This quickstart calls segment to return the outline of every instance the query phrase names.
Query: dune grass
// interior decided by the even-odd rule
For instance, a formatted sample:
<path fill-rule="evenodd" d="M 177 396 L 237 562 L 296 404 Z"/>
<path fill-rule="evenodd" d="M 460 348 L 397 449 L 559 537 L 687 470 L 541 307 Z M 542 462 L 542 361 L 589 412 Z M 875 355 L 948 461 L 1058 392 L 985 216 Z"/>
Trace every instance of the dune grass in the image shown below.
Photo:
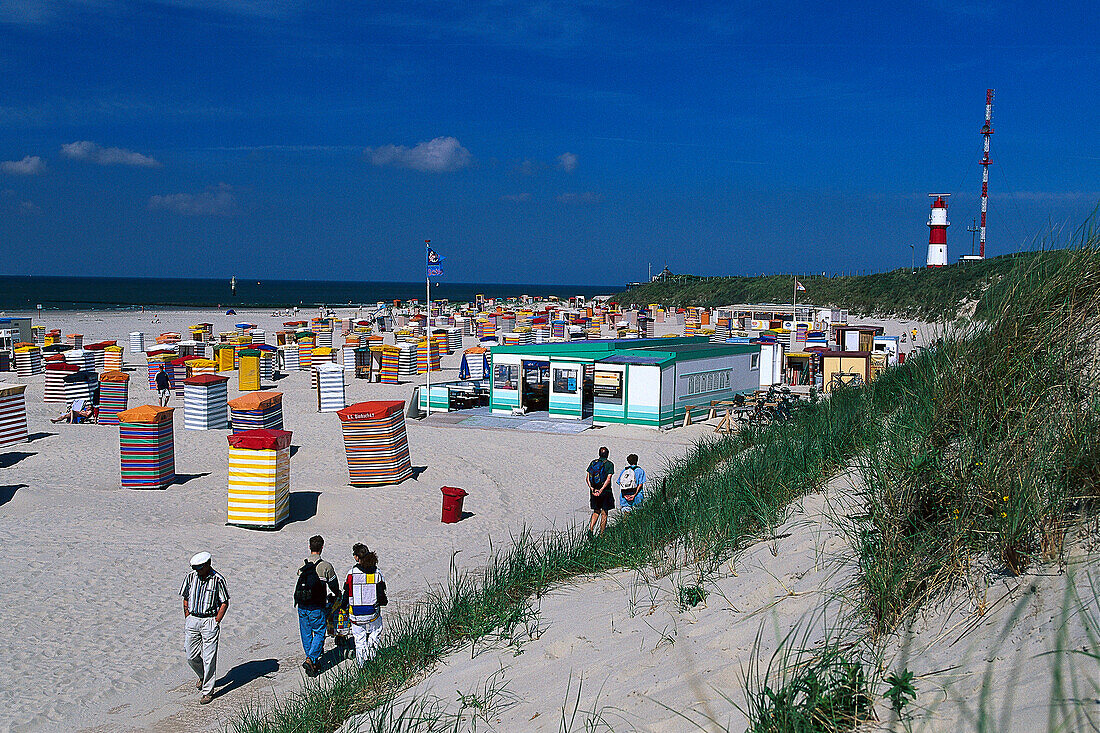
<path fill-rule="evenodd" d="M 859 461 L 865 483 L 867 512 L 856 534 L 866 610 L 879 630 L 887 630 L 928 599 L 967 577 L 974 560 L 988 558 L 1002 571 L 1017 575 L 1037 562 L 1060 560 L 1068 531 L 1094 514 L 1100 499 L 1100 407 L 1097 393 L 1100 358 L 1100 239 L 1094 230 L 1085 228 L 1076 247 L 1055 258 L 1032 258 L 1007 274 L 988 299 L 985 319 L 943 338 L 936 347 L 886 373 L 867 390 L 874 406 L 874 448 Z"/>
<path fill-rule="evenodd" d="M 1058 259 L 1062 255 L 1056 251 L 1012 253 L 975 262 L 959 263 L 940 268 L 903 268 L 887 272 L 862 275 L 818 275 L 804 272 L 797 277 L 808 291 L 798 298 L 817 305 L 851 309 L 852 315 L 894 315 L 931 321 L 954 320 L 963 302 L 981 300 L 987 289 L 1021 264 L 1036 259 Z M 794 276 L 784 275 L 710 277 L 679 275 L 671 280 L 643 284 L 611 297 L 617 303 L 644 306 L 654 303 L 670 306 L 718 307 L 736 303 L 791 303 Z"/>
<path fill-rule="evenodd" d="M 556 585 L 584 575 L 625 568 L 653 567 L 668 572 L 689 562 L 705 571 L 716 567 L 754 537 L 769 536 L 781 522 L 788 503 L 821 485 L 829 474 L 847 463 L 864 442 L 868 424 L 864 396 L 852 388 L 803 410 L 792 421 L 749 430 L 717 440 L 701 440 L 684 457 L 671 463 L 649 490 L 645 504 L 597 538 L 590 538 L 580 526 L 536 535 L 526 529 L 513 536 L 477 570 L 463 570 L 453 566 L 448 583 L 428 588 L 421 600 L 399 614 L 388 615 L 384 649 L 360 671 L 348 665 L 324 677 L 306 681 L 301 691 L 281 700 L 268 709 L 249 707 L 230 726 L 236 733 L 333 731 L 350 717 L 381 706 L 431 668 L 445 654 L 475 640 L 508 635 L 530 616 L 529 601 Z"/>

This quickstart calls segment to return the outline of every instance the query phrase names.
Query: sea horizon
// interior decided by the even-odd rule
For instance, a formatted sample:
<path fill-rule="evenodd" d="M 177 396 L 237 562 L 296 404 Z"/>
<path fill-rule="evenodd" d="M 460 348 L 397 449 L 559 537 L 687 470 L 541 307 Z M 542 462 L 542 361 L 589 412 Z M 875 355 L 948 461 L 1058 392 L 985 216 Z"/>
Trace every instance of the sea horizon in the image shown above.
<path fill-rule="evenodd" d="M 385 302 L 414 300 L 425 301 L 425 282 L 259 279 L 237 278 L 235 294 L 228 278 L 92 277 L 25 275 L 0 275 L 0 311 L 34 311 L 41 305 L 44 310 L 122 310 L 141 307 L 184 308 L 218 307 L 237 308 L 316 306 L 344 307 Z M 479 293 L 491 298 L 556 296 L 561 297 L 606 295 L 623 290 L 625 285 L 553 285 L 529 283 L 458 283 L 442 281 L 432 283 L 432 300 L 447 300 L 453 302 L 472 302 Z"/>

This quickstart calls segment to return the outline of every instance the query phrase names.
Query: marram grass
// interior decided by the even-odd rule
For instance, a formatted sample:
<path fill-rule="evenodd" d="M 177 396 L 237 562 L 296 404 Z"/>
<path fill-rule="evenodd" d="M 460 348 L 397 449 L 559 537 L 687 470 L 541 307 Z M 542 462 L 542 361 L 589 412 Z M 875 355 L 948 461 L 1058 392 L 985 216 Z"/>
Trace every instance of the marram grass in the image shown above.
<path fill-rule="evenodd" d="M 420 601 L 401 613 L 388 615 L 382 652 L 360 671 L 350 664 L 322 677 L 306 681 L 300 691 L 264 709 L 255 706 L 244 710 L 230 726 L 236 733 L 333 731 L 349 718 L 386 704 L 451 650 L 489 636 L 506 635 L 526 620 L 530 601 L 555 585 L 589 574 L 648 565 L 670 569 L 685 563 L 713 569 L 755 537 L 769 535 L 783 520 L 788 503 L 821 485 L 828 475 L 846 464 L 863 443 L 868 423 L 863 395 L 852 388 L 799 412 L 795 419 L 715 440 L 702 440 L 660 473 L 643 506 L 609 527 L 604 535 L 591 540 L 579 526 L 538 535 L 523 529 L 476 570 L 453 569 L 446 584 L 429 588 Z"/>

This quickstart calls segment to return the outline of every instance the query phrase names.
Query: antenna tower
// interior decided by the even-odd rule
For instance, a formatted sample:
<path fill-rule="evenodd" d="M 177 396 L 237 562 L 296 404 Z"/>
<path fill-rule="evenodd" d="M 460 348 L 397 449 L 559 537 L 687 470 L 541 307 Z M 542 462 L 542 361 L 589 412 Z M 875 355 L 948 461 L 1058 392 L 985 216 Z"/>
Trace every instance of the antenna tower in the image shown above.
<path fill-rule="evenodd" d="M 994 89 L 987 89 L 985 112 L 985 123 L 981 131 L 984 141 L 984 153 L 983 158 L 980 162 L 983 172 L 982 178 L 979 247 L 979 258 L 984 259 L 986 239 L 986 223 L 988 188 L 988 169 L 992 162 L 989 157 L 990 138 L 994 131 L 991 126 L 991 117 Z"/>

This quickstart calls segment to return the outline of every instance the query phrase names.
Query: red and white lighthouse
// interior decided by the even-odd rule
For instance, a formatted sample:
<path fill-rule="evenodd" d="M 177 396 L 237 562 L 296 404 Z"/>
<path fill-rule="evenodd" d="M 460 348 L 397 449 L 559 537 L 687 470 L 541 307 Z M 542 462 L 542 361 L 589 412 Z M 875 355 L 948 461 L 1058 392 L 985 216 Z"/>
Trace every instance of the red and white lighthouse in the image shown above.
<path fill-rule="evenodd" d="M 928 224 L 930 232 L 926 267 L 941 267 L 947 265 L 947 228 L 950 224 L 947 218 L 947 199 L 951 194 L 928 194 L 933 198 Z"/>

